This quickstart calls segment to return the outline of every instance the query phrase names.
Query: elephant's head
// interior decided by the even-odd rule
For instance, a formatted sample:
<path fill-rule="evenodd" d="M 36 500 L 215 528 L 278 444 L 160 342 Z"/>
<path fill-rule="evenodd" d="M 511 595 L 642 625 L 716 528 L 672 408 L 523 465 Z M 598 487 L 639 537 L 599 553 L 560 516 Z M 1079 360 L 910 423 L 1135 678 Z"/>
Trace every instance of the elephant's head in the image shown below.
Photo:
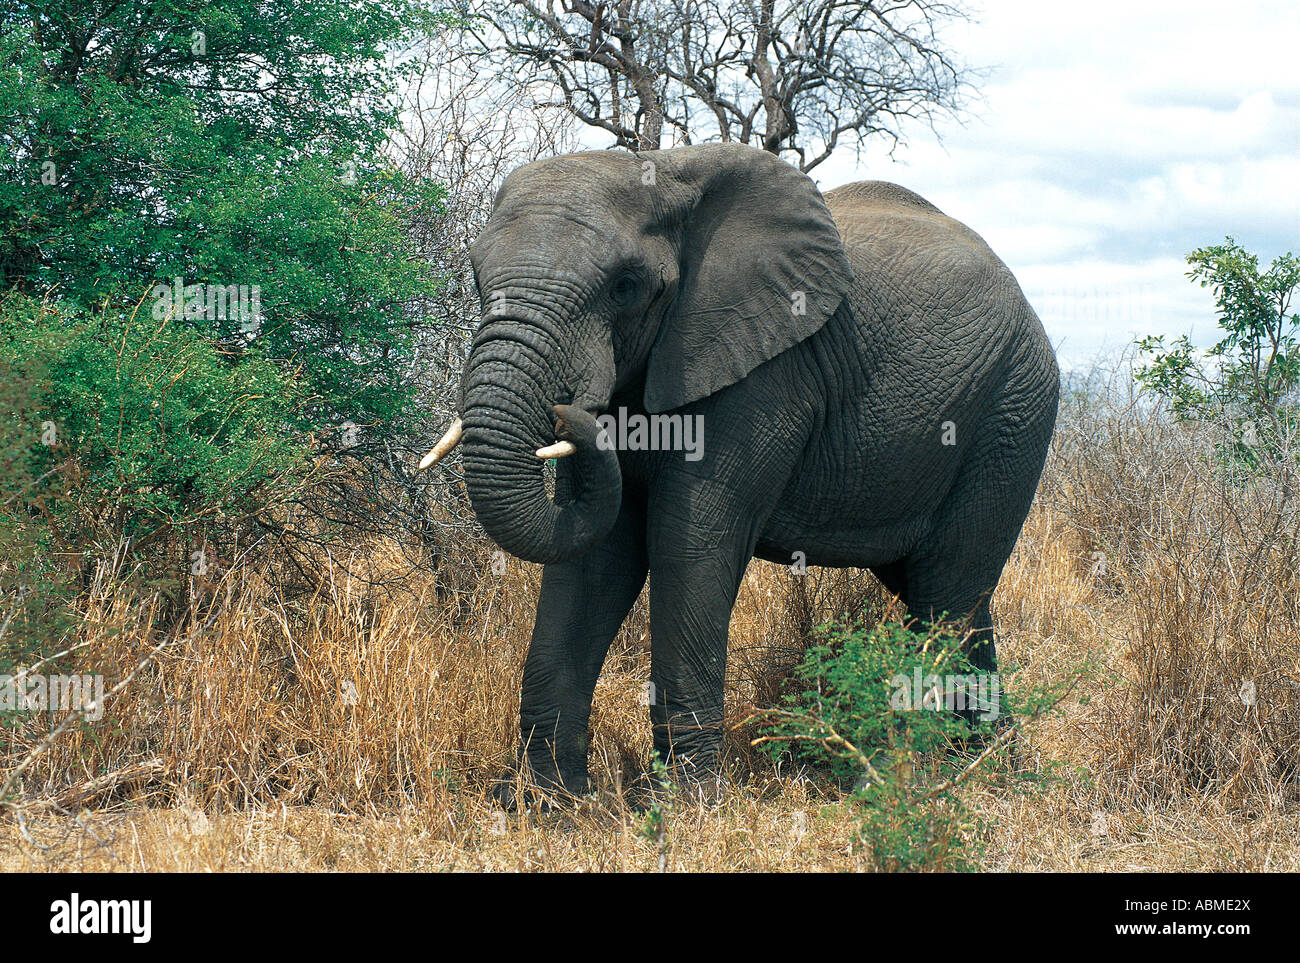
<path fill-rule="evenodd" d="M 691 403 L 737 382 L 759 365 L 812 334 L 837 310 L 852 278 L 836 227 L 812 180 L 768 153 L 737 145 L 708 145 L 645 153 L 595 152 L 556 157 L 523 166 L 508 177 L 496 198 L 491 219 L 470 252 L 484 313 L 463 376 L 462 410 L 465 477 L 475 511 L 488 534 L 505 549 L 526 560 L 552 562 L 579 555 L 607 533 L 617 514 L 621 496 L 617 453 L 598 445 L 593 413 L 606 409 L 614 392 L 638 391 L 648 412 L 663 412 Z M 561 505 L 547 497 L 537 450 L 554 444 L 557 436 L 568 441 L 571 501 Z"/>

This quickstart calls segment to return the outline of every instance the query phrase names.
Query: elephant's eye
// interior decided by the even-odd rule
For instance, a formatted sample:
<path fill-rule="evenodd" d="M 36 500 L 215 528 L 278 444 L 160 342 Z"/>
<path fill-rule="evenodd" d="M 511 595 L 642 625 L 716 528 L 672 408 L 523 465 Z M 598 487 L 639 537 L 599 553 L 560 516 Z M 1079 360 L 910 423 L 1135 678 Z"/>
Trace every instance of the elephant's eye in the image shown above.
<path fill-rule="evenodd" d="M 639 293 L 640 283 L 638 277 L 630 272 L 626 272 L 616 278 L 611 288 L 611 295 L 614 301 L 621 306 L 625 306 L 633 302 Z"/>

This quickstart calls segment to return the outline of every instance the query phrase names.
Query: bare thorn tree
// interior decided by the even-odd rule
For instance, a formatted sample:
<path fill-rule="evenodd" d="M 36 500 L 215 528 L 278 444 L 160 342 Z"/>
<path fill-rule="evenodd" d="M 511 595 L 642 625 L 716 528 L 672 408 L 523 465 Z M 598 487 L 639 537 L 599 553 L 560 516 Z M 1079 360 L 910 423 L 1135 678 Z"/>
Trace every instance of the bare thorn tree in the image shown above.
<path fill-rule="evenodd" d="M 489 217 L 495 193 L 507 174 L 525 163 L 571 148 L 575 120 L 561 108 L 536 103 L 527 87 L 504 83 L 482 63 L 481 51 L 468 48 L 451 31 L 430 38 L 421 55 L 419 74 L 405 92 L 403 129 L 389 147 L 395 163 L 408 175 L 443 184 L 446 190 L 439 213 L 428 221 L 411 225 L 420 250 L 432 260 L 444 283 L 435 297 L 412 312 L 419 318 L 419 346 L 406 381 L 416 386 L 426 434 L 386 440 L 386 473 L 365 495 L 378 503 L 378 490 L 400 491 L 404 528 L 445 544 L 450 535 L 481 533 L 468 506 L 454 455 L 436 472 L 417 472 L 416 462 L 459 412 L 460 374 L 481 313 L 468 256 L 469 247 Z M 438 518 L 432 518 L 431 504 L 437 506 Z"/>
<path fill-rule="evenodd" d="M 912 118 L 932 125 L 939 114 L 959 115 L 964 106 L 970 72 L 938 38 L 943 23 L 967 18 L 957 6 L 929 0 L 744 0 L 738 3 L 727 0 L 476 0 L 469 33 L 516 85 L 550 87 L 558 103 L 581 122 L 613 136 L 615 145 L 634 150 L 659 149 L 668 133 L 675 144 L 716 139 L 755 145 L 811 171 L 845 143 L 859 151 L 866 140 L 879 136 L 895 147 L 903 137 L 903 122 Z"/>

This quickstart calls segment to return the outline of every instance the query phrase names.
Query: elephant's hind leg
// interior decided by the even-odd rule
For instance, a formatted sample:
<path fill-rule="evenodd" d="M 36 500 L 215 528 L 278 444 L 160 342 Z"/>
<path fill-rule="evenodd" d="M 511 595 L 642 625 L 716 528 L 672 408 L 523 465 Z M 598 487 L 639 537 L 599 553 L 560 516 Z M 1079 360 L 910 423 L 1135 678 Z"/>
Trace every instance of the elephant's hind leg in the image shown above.
<path fill-rule="evenodd" d="M 1032 503 L 1050 430 L 1050 422 L 1019 417 L 1020 408 L 1010 408 L 986 420 L 955 483 L 933 521 L 929 535 L 905 559 L 906 587 L 904 598 L 911 616 L 927 623 L 943 615 L 959 629 L 968 632 L 965 649 L 974 668 L 984 672 L 997 672 L 996 648 L 990 602 Z"/>

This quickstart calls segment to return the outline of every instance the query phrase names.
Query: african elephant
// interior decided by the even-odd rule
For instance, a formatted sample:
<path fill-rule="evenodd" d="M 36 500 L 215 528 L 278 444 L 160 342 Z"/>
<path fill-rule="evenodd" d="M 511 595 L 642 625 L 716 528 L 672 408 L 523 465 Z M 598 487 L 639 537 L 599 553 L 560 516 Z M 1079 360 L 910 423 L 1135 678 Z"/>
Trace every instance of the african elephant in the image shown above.
<path fill-rule="evenodd" d="M 433 462 L 463 437 L 463 472 L 473 507 L 486 532 L 508 552 L 546 565 L 521 694 L 521 758 L 542 785 L 579 794 L 587 788 L 587 738 L 591 699 L 607 649 L 650 573 L 653 744 L 678 773 L 712 774 L 720 761 L 729 617 L 750 557 L 815 565 L 867 567 L 921 620 L 958 616 L 971 631 L 971 659 L 983 669 L 996 667 L 989 601 L 1031 504 L 1056 418 L 1060 378 L 1051 344 L 1012 274 L 976 233 L 908 190 L 885 182 L 858 182 L 821 194 L 809 178 L 769 153 L 732 143 L 640 153 L 584 152 L 532 162 L 509 175 L 470 254 L 484 312 L 462 375 L 461 418 L 424 463 Z M 615 443 L 595 417 L 617 412 L 621 418 L 680 415 L 704 431 L 694 452 Z M 542 459 L 559 455 L 554 498 L 546 494 Z"/>

